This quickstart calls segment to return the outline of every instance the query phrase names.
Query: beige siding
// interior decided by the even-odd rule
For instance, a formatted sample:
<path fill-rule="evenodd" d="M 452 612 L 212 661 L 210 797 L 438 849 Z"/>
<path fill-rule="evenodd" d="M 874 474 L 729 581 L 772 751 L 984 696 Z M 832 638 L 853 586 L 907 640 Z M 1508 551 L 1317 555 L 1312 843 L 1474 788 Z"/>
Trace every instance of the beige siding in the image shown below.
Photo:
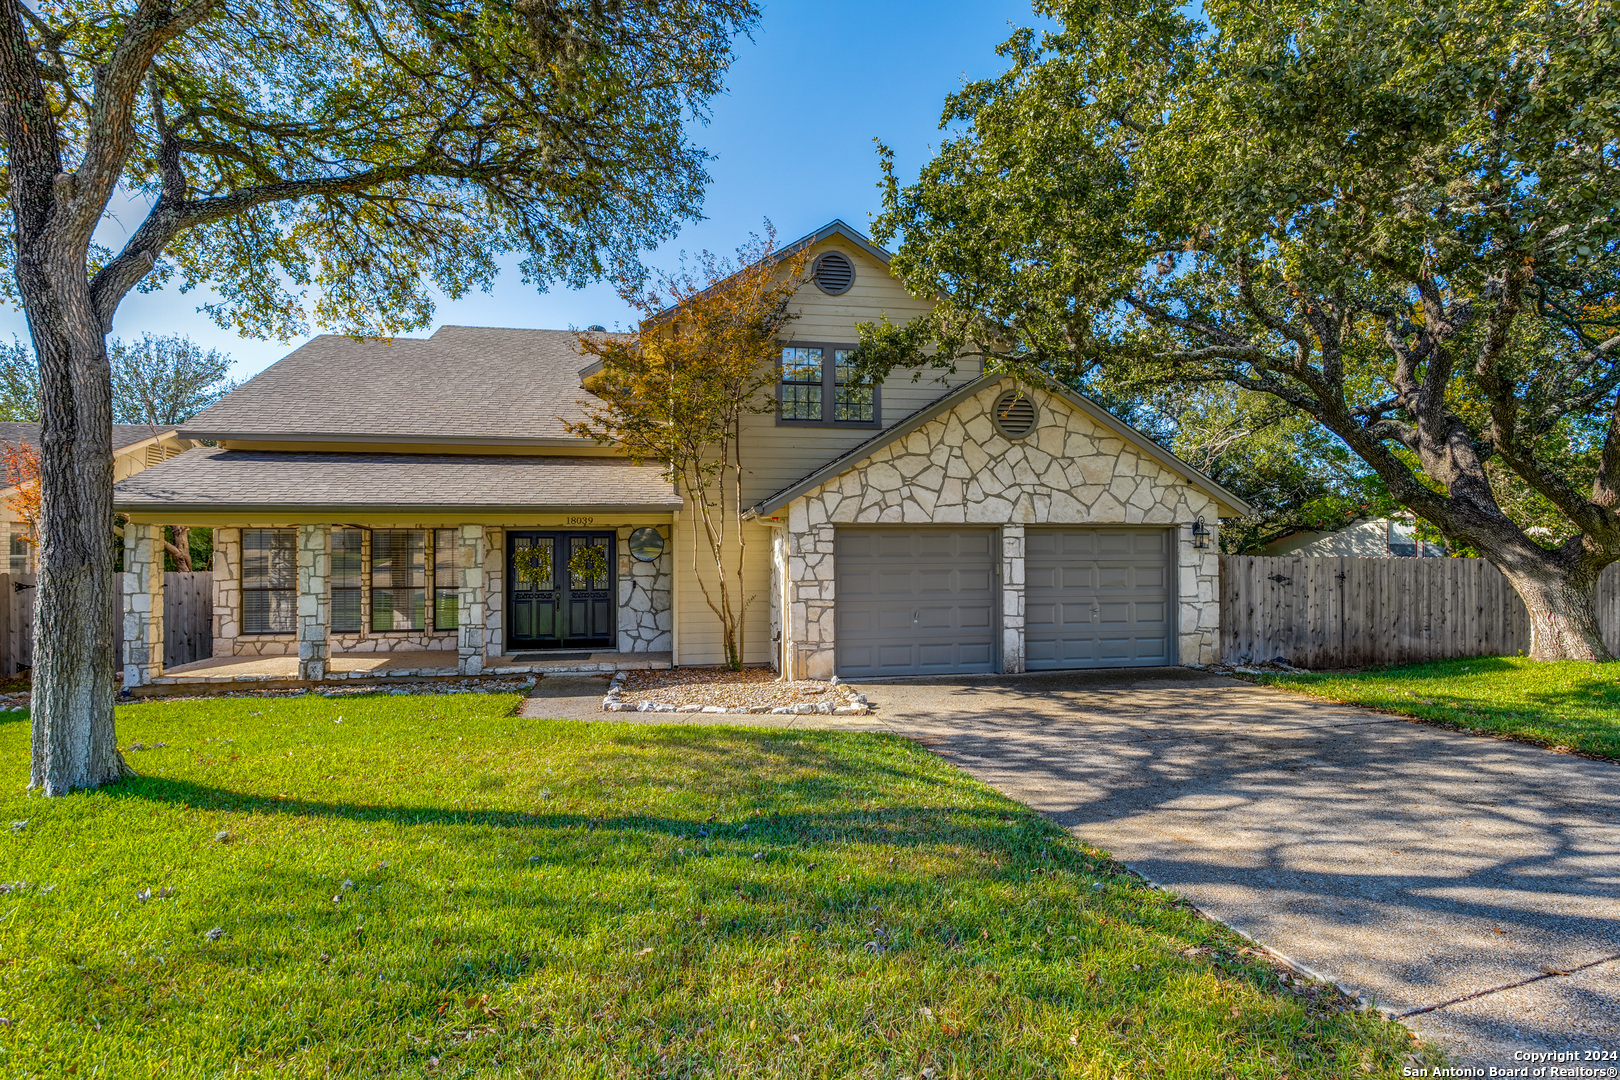
<path fill-rule="evenodd" d="M 676 663 L 685 666 L 724 664 L 725 654 L 719 620 L 706 604 L 698 576 L 713 589 L 715 570 L 706 539 L 698 538 L 698 567 L 694 570 L 691 518 L 684 513 L 676 529 L 674 601 L 678 628 Z M 753 600 L 747 605 L 744 644 L 744 661 L 751 664 L 770 663 L 773 646 L 770 640 L 771 530 L 750 522 L 743 527 L 746 552 L 744 568 L 746 593 Z M 728 553 L 728 566 L 735 566 L 736 550 L 734 543 Z"/>
<path fill-rule="evenodd" d="M 931 310 L 932 302 L 911 296 L 880 262 L 838 236 L 812 248 L 812 258 L 832 249 L 845 254 L 856 267 L 856 280 L 849 290 L 840 296 L 829 296 L 812 284 L 804 286 L 795 297 L 792 307 L 799 317 L 789 326 L 784 342 L 856 343 L 858 323 L 878 322 L 884 315 L 900 326 Z M 875 435 L 875 429 L 777 425 L 774 412 L 748 416 L 743 430 L 743 458 L 749 475 L 744 498 L 752 503 L 792 484 L 831 459 Z M 897 370 L 883 384 L 880 394 L 880 421 L 886 427 L 932 402 L 951 388 L 980 374 L 977 361 L 962 363 L 954 373 L 929 368 Z"/>

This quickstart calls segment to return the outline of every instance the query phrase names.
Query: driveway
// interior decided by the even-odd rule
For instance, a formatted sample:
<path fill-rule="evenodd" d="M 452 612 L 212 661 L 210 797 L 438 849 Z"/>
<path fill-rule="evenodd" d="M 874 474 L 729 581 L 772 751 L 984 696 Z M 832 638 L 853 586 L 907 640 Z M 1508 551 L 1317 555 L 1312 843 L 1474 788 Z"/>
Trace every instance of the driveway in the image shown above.
<path fill-rule="evenodd" d="M 1467 1064 L 1506 1066 L 1520 1050 L 1620 1051 L 1620 766 L 1428 726 L 1183 669 L 919 680 L 864 684 L 878 715 L 831 725 L 822 717 L 780 718 L 784 724 L 883 729 L 914 738 L 1013 798 L 1024 802 L 1230 926 L 1390 1012 Z M 546 679 L 526 713 L 604 719 L 593 697 Z"/>

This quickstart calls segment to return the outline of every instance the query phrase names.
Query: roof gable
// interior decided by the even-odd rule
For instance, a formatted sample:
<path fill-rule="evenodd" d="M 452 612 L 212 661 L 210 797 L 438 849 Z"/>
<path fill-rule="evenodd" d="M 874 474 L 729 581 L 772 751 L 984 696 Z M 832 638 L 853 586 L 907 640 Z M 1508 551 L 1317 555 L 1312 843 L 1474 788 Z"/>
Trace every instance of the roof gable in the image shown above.
<path fill-rule="evenodd" d="M 770 516 L 798 498 L 855 468 L 867 459 L 944 416 L 974 396 L 1005 383 L 1016 382 L 1010 374 L 986 375 L 963 385 L 856 446 L 796 482 L 755 505 L 750 512 L 756 516 Z M 1087 398 L 1064 388 L 1045 388 L 1046 395 L 1081 414 L 1099 428 L 1187 484 L 1203 493 L 1218 505 L 1221 516 L 1247 515 L 1252 510 L 1246 502 Z"/>

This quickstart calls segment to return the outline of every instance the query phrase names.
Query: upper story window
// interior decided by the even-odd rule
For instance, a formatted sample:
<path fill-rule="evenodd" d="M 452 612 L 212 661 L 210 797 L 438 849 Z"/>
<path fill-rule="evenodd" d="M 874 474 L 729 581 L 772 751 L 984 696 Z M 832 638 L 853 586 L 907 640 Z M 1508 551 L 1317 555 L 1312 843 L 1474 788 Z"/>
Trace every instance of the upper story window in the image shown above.
<path fill-rule="evenodd" d="M 853 379 L 848 361 L 854 350 L 854 346 L 827 344 L 784 346 L 781 356 L 781 373 L 779 383 L 779 420 L 784 423 L 876 427 L 880 425 L 880 401 L 877 387 L 858 385 Z"/>

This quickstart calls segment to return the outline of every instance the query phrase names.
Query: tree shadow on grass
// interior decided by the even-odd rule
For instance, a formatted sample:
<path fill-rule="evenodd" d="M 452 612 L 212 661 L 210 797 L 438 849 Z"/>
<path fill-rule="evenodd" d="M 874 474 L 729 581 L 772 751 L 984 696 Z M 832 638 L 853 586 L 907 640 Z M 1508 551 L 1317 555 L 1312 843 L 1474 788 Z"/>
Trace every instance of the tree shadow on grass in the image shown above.
<path fill-rule="evenodd" d="M 906 847 L 971 841 L 986 854 L 1008 860 L 1027 859 L 1066 837 L 1028 809 L 1009 802 L 972 807 L 949 804 L 884 806 L 821 812 L 792 810 L 734 815 L 736 820 L 717 820 L 714 816 L 686 818 L 634 813 L 601 815 L 490 809 L 459 809 L 442 806 L 351 802 L 253 794 L 185 780 L 151 776 L 134 776 L 100 791 L 113 797 L 173 804 L 195 809 L 412 826 L 470 827 L 508 831 L 513 839 L 577 831 L 633 833 L 693 841 L 743 841 L 752 846 L 801 847 L 807 843 L 856 843 Z M 841 789 L 813 777 L 780 783 L 777 803 L 794 804 L 837 797 Z"/>

